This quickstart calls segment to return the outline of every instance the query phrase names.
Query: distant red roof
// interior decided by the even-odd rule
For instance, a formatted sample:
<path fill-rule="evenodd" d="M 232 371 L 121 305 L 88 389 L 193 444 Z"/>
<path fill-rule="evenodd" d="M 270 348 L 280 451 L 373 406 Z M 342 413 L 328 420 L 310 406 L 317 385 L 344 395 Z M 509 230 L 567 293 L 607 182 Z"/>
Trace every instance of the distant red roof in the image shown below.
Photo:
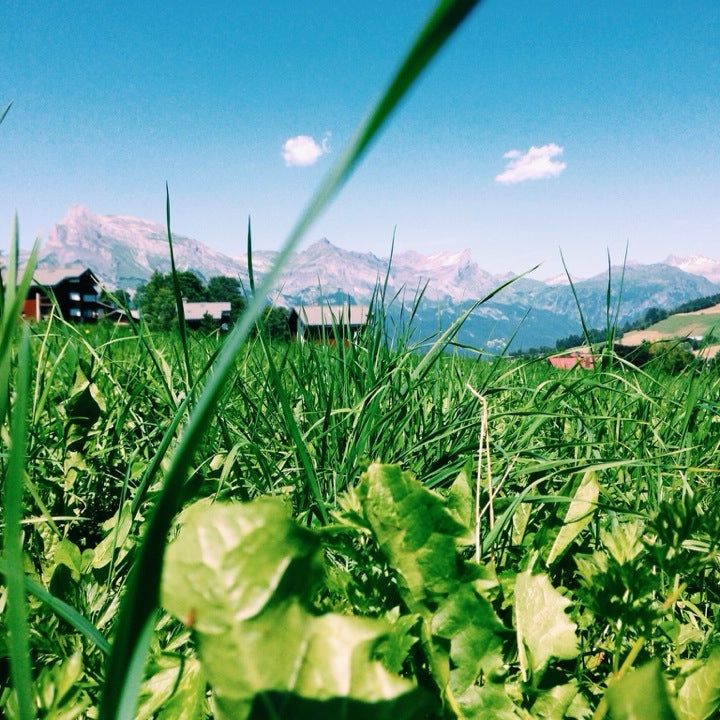
<path fill-rule="evenodd" d="M 558 369 L 570 370 L 579 367 L 586 369 L 590 369 L 594 367 L 594 356 L 586 353 L 573 353 L 571 354 L 556 355 L 548 358 L 549 363 L 554 367 Z"/>

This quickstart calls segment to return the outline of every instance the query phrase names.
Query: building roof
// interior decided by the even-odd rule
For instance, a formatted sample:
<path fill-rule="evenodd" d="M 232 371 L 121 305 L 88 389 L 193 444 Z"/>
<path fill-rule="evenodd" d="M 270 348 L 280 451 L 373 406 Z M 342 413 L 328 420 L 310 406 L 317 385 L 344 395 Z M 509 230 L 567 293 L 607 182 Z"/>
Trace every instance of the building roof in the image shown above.
<path fill-rule="evenodd" d="M 297 314 L 302 323 L 307 326 L 318 327 L 331 327 L 335 325 L 361 326 L 367 324 L 370 309 L 366 306 L 354 305 L 328 305 L 301 306 L 293 309 Z"/>
<path fill-rule="evenodd" d="M 210 316 L 215 320 L 221 320 L 224 313 L 229 314 L 231 311 L 231 302 L 191 302 L 183 300 L 183 308 L 186 321 L 202 320 L 206 314 Z"/>
<path fill-rule="evenodd" d="M 595 356 L 586 348 L 576 348 L 552 355 L 548 358 L 548 362 L 554 367 L 563 370 L 570 370 L 577 367 L 581 367 L 587 370 L 595 366 Z"/>
<path fill-rule="evenodd" d="M 81 266 L 67 266 L 69 267 L 47 268 L 36 268 L 33 278 L 36 283 L 45 286 L 53 286 L 58 284 L 68 278 L 77 278 L 87 272 L 93 273 L 87 267 Z"/>
<path fill-rule="evenodd" d="M 36 267 L 33 276 L 33 284 L 42 286 L 53 287 L 68 278 L 77 278 L 88 272 L 90 273 L 96 283 L 97 279 L 92 271 L 85 266 L 79 265 L 52 268 L 50 267 Z M 18 277 L 21 277 L 25 270 L 25 266 L 18 267 Z"/>

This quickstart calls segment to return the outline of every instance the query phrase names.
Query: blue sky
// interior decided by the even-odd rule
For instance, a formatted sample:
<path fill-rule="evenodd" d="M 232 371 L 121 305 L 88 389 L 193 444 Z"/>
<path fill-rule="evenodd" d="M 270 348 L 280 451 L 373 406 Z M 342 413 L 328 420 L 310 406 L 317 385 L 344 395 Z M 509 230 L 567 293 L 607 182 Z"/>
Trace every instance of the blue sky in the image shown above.
<path fill-rule="evenodd" d="M 343 247 L 386 254 L 396 225 L 398 249 L 425 252 L 470 248 L 481 266 L 497 272 L 544 263 L 539 277 L 558 273 L 560 247 L 576 275 L 601 271 L 607 249 L 620 260 L 627 241 L 631 258 L 657 262 L 670 253 L 701 253 L 720 259 L 720 1 L 682 2 L 487 0 L 472 16 L 412 92 L 333 206 L 308 234 L 308 243 L 324 236 Z M 378 96 L 434 3 L 421 0 L 402 2 L 308 2 L 111 3 L 6 1 L 0 5 L 0 35 L 3 51 L 0 104 L 15 103 L 0 131 L 0 220 L 9 229 L 17 209 L 25 245 L 63 217 L 69 204 L 82 203 L 98 213 L 134 215 L 164 221 L 164 181 L 170 183 L 174 229 L 230 254 L 242 254 L 246 219 L 251 214 L 257 248 L 278 248 L 311 193 Z M 298 158 L 312 164 L 287 166 Z"/>

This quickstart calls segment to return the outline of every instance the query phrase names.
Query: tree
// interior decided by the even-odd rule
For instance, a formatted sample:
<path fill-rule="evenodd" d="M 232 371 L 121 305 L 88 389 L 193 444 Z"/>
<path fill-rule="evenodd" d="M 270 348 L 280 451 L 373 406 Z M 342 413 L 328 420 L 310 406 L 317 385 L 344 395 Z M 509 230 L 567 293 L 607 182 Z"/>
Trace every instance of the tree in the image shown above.
<path fill-rule="evenodd" d="M 686 344 L 681 342 L 668 340 L 653 343 L 650 347 L 650 356 L 655 362 L 656 367 L 670 374 L 678 374 L 687 368 L 695 361 L 695 357 Z"/>
<path fill-rule="evenodd" d="M 127 309 L 132 307 L 132 301 L 128 291 L 119 288 L 111 292 L 102 287 L 99 298 L 100 302 L 115 308 Z"/>
<path fill-rule="evenodd" d="M 201 279 L 191 271 L 183 271 L 177 273 L 177 278 L 180 289 L 180 294 L 182 298 L 192 302 L 202 301 L 207 299 L 207 291 Z M 172 275 L 168 273 L 167 278 L 170 286 L 172 289 Z"/>
<path fill-rule="evenodd" d="M 217 331 L 217 325 L 214 319 L 209 313 L 205 313 L 202 318 L 200 323 L 199 330 L 206 334 L 211 334 Z"/>
<path fill-rule="evenodd" d="M 236 321 L 246 305 L 245 298 L 239 281 L 235 278 L 224 276 L 218 276 L 210 279 L 207 288 L 207 300 L 215 302 L 225 302 L 230 301 L 231 305 L 231 318 L 233 322 Z"/>
<path fill-rule="evenodd" d="M 271 306 L 264 311 L 259 324 L 261 331 L 267 336 L 272 339 L 286 341 L 290 339 L 289 318 L 289 312 L 286 308 Z"/>
<path fill-rule="evenodd" d="M 137 306 L 141 312 L 142 316 L 151 328 L 155 330 L 169 330 L 177 320 L 177 309 L 171 275 L 166 275 L 158 272 L 154 272 L 147 284 L 139 286 L 135 298 Z"/>
<path fill-rule="evenodd" d="M 656 307 L 652 307 L 647 309 L 644 315 L 643 321 L 646 326 L 652 325 L 663 320 L 668 317 L 668 312 L 662 308 Z"/>
<path fill-rule="evenodd" d="M 152 329 L 169 330 L 176 321 L 177 312 L 172 275 L 154 272 L 149 281 L 138 288 L 135 301 L 143 316 Z M 231 318 L 234 322 L 245 307 L 245 297 L 238 279 L 225 276 L 212 277 L 206 287 L 200 278 L 191 271 L 177 272 L 177 278 L 181 297 L 191 302 L 207 301 L 214 302 L 231 302 Z M 273 317 L 273 333 L 279 332 L 283 322 L 278 318 Z"/>

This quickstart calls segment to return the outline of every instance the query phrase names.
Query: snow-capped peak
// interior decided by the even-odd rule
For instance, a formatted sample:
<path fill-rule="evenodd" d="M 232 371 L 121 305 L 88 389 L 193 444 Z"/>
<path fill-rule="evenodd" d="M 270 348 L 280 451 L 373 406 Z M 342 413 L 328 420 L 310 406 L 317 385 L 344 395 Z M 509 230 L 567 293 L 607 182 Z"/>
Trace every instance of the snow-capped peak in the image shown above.
<path fill-rule="evenodd" d="M 691 274 L 698 275 L 714 282 L 720 282 L 720 261 L 701 255 L 691 255 L 683 257 L 674 255 L 670 255 L 664 262 L 666 264 L 680 269 Z"/>

